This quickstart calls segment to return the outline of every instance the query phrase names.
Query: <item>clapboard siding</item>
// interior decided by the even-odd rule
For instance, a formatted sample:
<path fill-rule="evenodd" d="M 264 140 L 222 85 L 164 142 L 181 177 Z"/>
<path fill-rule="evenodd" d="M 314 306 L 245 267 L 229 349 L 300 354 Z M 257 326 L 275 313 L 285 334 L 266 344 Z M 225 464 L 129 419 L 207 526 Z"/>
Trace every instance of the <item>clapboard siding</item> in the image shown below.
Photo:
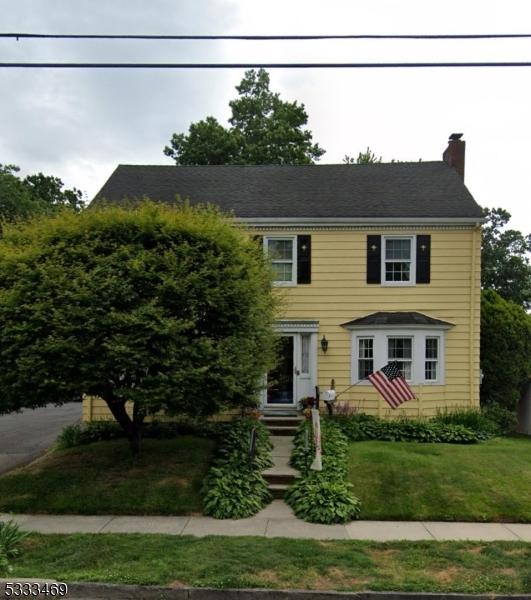
<path fill-rule="evenodd" d="M 480 293 L 480 234 L 478 229 L 428 229 L 420 231 L 403 228 L 392 230 L 370 230 L 371 235 L 426 234 L 431 236 L 431 280 L 429 284 L 399 287 L 366 284 L 366 231 L 312 231 L 312 285 L 288 288 L 283 308 L 282 318 L 315 319 L 319 321 L 319 338 L 326 334 L 330 347 L 325 355 L 318 349 L 318 378 L 321 389 L 329 387 L 331 378 L 335 380 L 336 388 L 339 392 L 351 384 L 351 333 L 343 328 L 341 324 L 377 311 L 418 311 L 435 318 L 451 322 L 456 325 L 446 333 L 445 386 L 429 384 L 412 387 L 420 399 L 408 402 L 393 412 L 371 386 L 362 384 L 343 394 L 340 399 L 364 411 L 391 417 L 401 414 L 433 416 L 440 410 L 462 407 L 477 407 L 479 403 L 479 327 Z"/>
<path fill-rule="evenodd" d="M 361 410 L 387 418 L 394 418 L 401 415 L 430 417 L 440 410 L 479 406 L 480 256 L 480 232 L 478 228 L 462 229 L 412 229 L 396 227 L 391 230 L 309 230 L 289 231 L 289 235 L 298 234 L 311 235 L 312 244 L 311 269 L 311 283 L 282 289 L 285 298 L 281 317 L 289 319 L 314 319 L 319 321 L 319 339 L 326 334 L 330 347 L 325 355 L 318 347 L 318 382 L 321 389 L 328 389 L 331 379 L 335 379 L 336 389 L 340 391 L 351 384 L 351 333 L 343 328 L 341 324 L 377 311 L 416 311 L 455 324 L 446 334 L 445 385 L 412 386 L 418 397 L 393 412 L 370 385 L 362 384 L 343 394 L 340 399 Z M 397 287 L 366 283 L 366 235 L 399 235 L 422 234 L 431 236 L 431 280 L 429 284 Z M 100 399 L 86 399 L 83 408 L 83 419 L 109 419 L 111 414 Z M 262 230 L 259 234 L 277 233 Z"/>

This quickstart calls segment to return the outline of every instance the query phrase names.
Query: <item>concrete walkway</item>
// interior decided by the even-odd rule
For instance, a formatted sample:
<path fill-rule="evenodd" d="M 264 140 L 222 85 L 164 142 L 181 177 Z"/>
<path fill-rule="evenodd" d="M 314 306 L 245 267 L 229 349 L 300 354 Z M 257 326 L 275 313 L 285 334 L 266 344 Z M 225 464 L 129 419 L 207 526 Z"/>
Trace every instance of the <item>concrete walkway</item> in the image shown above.
<path fill-rule="evenodd" d="M 16 515 L 0 514 L 0 520 L 5 521 L 13 518 L 25 530 L 47 534 L 56 533 L 66 534 L 77 533 L 154 533 L 203 537 L 209 535 L 274 537 L 320 539 L 365 540 L 383 541 L 410 540 L 499 541 L 497 540 L 531 542 L 531 524 L 499 523 L 422 522 L 356 521 L 343 525 L 323 525 L 307 523 L 296 518 L 290 508 L 281 500 L 274 500 L 271 504 L 254 517 L 240 520 L 217 520 L 209 517 L 195 516 L 88 516 L 46 515 Z"/>

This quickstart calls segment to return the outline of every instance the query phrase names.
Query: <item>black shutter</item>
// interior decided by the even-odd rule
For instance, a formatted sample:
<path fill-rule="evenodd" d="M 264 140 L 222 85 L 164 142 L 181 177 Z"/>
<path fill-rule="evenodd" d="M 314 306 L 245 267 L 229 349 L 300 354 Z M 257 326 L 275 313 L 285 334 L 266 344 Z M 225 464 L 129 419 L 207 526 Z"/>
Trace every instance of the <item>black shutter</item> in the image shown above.
<path fill-rule="evenodd" d="M 381 235 L 367 235 L 367 273 L 366 275 L 368 284 L 381 284 Z"/>
<path fill-rule="evenodd" d="M 297 284 L 311 284 L 311 235 L 297 235 Z"/>
<path fill-rule="evenodd" d="M 431 235 L 417 235 L 416 240 L 416 284 L 425 284 L 430 283 L 430 273 L 431 251 Z"/>
<path fill-rule="evenodd" d="M 255 242 L 259 244 L 262 249 L 263 247 L 263 236 L 261 235 L 253 235 L 252 237 Z"/>

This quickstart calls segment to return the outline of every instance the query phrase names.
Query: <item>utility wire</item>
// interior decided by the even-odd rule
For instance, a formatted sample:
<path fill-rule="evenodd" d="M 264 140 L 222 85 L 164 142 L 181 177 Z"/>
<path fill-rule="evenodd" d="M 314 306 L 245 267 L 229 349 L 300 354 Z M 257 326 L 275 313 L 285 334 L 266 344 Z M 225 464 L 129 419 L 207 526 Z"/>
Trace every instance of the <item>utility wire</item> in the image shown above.
<path fill-rule="evenodd" d="M 22 62 L 17 63 L 0 63 L 0 68 L 39 68 L 62 69 L 241 69 L 245 68 L 254 69 L 262 68 L 267 69 L 344 69 L 365 68 L 369 69 L 378 68 L 462 68 L 467 67 L 471 68 L 482 67 L 531 67 L 531 62 L 433 62 L 419 63 L 415 62 L 409 63 L 89 63 L 33 62 Z"/>
<path fill-rule="evenodd" d="M 39 39 L 76 39 L 139 40 L 245 40 L 250 41 L 317 40 L 366 39 L 381 40 L 389 39 L 410 40 L 452 40 L 475 39 L 500 39 L 531 38 L 531 33 L 505 34 L 381 34 L 308 35 L 160 35 L 138 34 L 47 34 L 16 32 L 14 33 L 0 33 L 0 38 L 13 38 L 17 40 L 30 38 Z"/>

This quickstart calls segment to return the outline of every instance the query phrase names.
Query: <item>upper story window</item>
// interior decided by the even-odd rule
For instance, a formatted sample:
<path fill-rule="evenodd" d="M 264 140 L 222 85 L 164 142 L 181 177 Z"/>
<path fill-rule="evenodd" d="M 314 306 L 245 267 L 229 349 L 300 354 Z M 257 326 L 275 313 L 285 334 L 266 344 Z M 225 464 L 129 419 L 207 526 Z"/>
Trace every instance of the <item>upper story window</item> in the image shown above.
<path fill-rule="evenodd" d="M 414 237 L 394 237 L 384 236 L 383 241 L 382 264 L 382 282 L 391 285 L 406 285 L 415 283 L 415 264 Z"/>
<path fill-rule="evenodd" d="M 404 235 L 367 235 L 366 258 L 366 284 L 377 284 L 385 286 L 411 286 L 421 284 L 429 284 L 431 279 L 431 235 L 418 234 Z"/>
<path fill-rule="evenodd" d="M 264 248 L 271 262 L 274 276 L 274 283 L 277 285 L 295 285 L 297 281 L 297 253 L 296 236 L 290 236 L 286 237 L 264 237 Z"/>

